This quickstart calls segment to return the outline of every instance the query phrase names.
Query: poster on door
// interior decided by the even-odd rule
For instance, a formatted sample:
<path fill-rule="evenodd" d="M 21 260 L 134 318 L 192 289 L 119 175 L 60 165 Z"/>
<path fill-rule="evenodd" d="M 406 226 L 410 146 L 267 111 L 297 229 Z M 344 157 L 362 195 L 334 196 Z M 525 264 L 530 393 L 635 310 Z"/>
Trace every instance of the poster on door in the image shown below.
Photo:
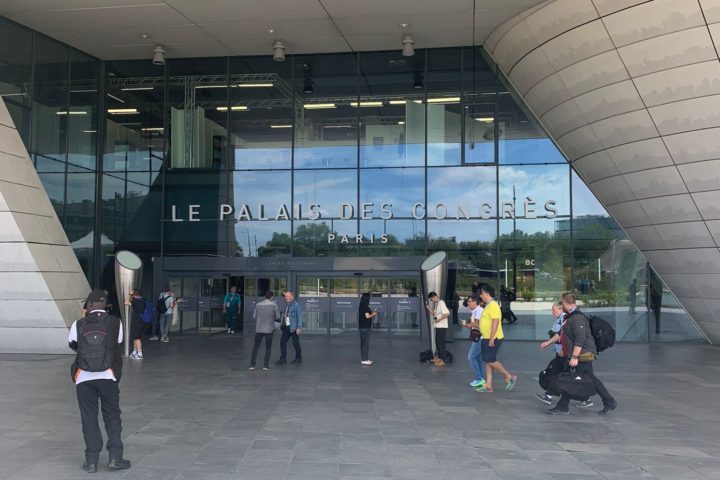
<path fill-rule="evenodd" d="M 359 299 L 356 295 L 351 297 L 332 297 L 331 302 L 332 310 L 335 312 L 357 312 L 359 307 Z"/>
<path fill-rule="evenodd" d="M 388 308 L 388 299 L 383 297 L 371 297 L 369 304 L 370 308 L 374 311 L 382 312 L 386 312 Z"/>
<path fill-rule="evenodd" d="M 395 297 L 389 299 L 389 308 L 391 312 L 396 313 L 415 313 L 419 311 L 419 297 Z"/>
<path fill-rule="evenodd" d="M 305 312 L 312 312 L 327 311 L 329 304 L 327 297 L 301 297 L 299 300 L 300 308 Z"/>

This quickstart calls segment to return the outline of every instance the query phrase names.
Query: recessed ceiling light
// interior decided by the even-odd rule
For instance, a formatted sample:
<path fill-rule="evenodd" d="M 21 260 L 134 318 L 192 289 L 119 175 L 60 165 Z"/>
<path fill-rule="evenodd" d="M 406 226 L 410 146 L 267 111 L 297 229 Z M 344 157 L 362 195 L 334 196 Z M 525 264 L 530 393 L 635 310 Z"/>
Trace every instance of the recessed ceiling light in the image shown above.
<path fill-rule="evenodd" d="M 113 115 L 130 114 L 137 114 L 140 112 L 135 108 L 112 108 L 107 110 L 108 113 Z"/>
<path fill-rule="evenodd" d="M 313 104 L 304 104 L 304 108 L 307 109 L 321 109 L 336 108 L 336 104 L 334 103 L 317 103 Z"/>
<path fill-rule="evenodd" d="M 147 39 L 150 38 L 150 35 L 145 33 L 141 34 L 140 33 L 140 37 L 143 39 Z"/>
<path fill-rule="evenodd" d="M 407 23 L 401 23 L 399 24 L 400 28 L 404 28 L 402 29 L 408 28 L 409 24 Z"/>
<path fill-rule="evenodd" d="M 266 29 L 267 33 L 272 34 L 276 33 L 277 30 L 275 28 L 271 27 L 271 28 Z"/>

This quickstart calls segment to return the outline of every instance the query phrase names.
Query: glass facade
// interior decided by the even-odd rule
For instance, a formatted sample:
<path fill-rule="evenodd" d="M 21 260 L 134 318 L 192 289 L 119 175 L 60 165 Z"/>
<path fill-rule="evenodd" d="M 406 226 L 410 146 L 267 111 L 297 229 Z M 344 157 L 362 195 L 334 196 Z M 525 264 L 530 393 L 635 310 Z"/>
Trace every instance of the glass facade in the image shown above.
<path fill-rule="evenodd" d="M 369 257 L 424 256 L 441 249 L 450 255 L 454 291 L 463 298 L 480 282 L 515 290 L 513 309 L 520 321 L 512 326 L 514 339 L 543 339 L 551 322 L 549 304 L 567 290 L 576 290 L 589 311 L 598 312 L 615 324 L 622 341 L 699 339 L 698 331 L 644 260 L 477 47 L 419 50 L 410 58 L 396 52 L 365 52 L 349 54 L 288 55 L 286 62 L 274 62 L 270 57 L 171 59 L 162 67 L 147 60 L 103 62 L 0 18 L 0 43 L 0 90 L 91 284 L 104 287 L 112 283 L 111 254 L 122 247 L 139 253 L 150 267 L 152 257 L 187 255 L 217 257 Z M 332 276 L 295 285 L 304 296 L 354 290 Z M 322 330 L 342 320 L 339 313 L 318 313 L 317 327 Z M 410 321 L 397 318 L 397 328 Z"/>

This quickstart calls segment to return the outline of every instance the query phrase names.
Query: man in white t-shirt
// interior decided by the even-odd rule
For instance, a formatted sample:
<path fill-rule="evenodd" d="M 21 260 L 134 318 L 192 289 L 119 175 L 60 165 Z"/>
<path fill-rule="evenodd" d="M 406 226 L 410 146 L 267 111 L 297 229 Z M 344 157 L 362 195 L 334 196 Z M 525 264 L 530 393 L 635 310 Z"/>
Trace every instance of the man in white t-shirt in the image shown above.
<path fill-rule="evenodd" d="M 469 385 L 474 388 L 482 387 L 485 383 L 485 371 L 482 359 L 481 342 L 479 339 L 475 342 L 470 341 L 470 346 L 467 358 L 473 370 L 475 377 Z M 472 311 L 470 320 L 462 325 L 470 330 L 475 329 L 479 330 L 480 319 L 484 308 L 480 304 L 480 298 L 476 295 L 471 295 L 467 301 L 467 305 Z"/>
<path fill-rule="evenodd" d="M 436 350 L 432 363 L 440 368 L 445 365 L 446 354 L 445 341 L 448 324 L 448 319 L 451 313 L 443 300 L 441 300 L 436 292 L 430 292 L 428 296 L 429 301 L 427 308 L 434 325 Z"/>
<path fill-rule="evenodd" d="M 69 347 L 78 352 L 70 372 L 75 383 L 84 439 L 86 445 L 84 462 L 81 468 L 88 473 L 95 473 L 103 445 L 103 439 L 98 420 L 98 411 L 100 402 L 107 436 L 106 448 L 109 454 L 108 468 L 115 470 L 130 468 L 131 462 L 123 458 L 122 428 L 120 415 L 118 383 L 122 373 L 122 360 L 119 346 L 123 341 L 123 331 L 121 321 L 116 317 L 106 314 L 107 294 L 102 290 L 93 290 L 87 300 L 88 312 L 85 317 L 73 323 L 68 337 Z"/>

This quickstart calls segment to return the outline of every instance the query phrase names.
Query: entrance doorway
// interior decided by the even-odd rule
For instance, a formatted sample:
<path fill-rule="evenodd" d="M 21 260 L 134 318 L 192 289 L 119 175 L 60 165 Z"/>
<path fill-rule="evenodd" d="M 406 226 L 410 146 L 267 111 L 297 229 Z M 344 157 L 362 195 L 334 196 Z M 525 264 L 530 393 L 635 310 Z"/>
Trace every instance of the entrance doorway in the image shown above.
<path fill-rule="evenodd" d="M 298 300 L 303 311 L 305 323 L 305 332 L 333 336 L 355 334 L 358 328 L 358 312 L 360 296 L 366 292 L 371 295 L 370 308 L 380 313 L 373 321 L 372 332 L 377 335 L 390 336 L 420 336 L 421 301 L 420 296 L 420 281 L 418 277 L 404 276 L 356 276 L 304 275 L 297 277 Z"/>
<path fill-rule="evenodd" d="M 220 276 L 183 276 L 181 277 L 169 277 L 166 283 L 175 294 L 178 299 L 178 309 L 179 317 L 176 323 L 171 327 L 171 331 L 181 333 L 218 333 L 226 330 L 226 324 L 223 312 L 223 300 L 232 283 L 230 277 Z M 240 294 L 242 284 L 237 286 Z"/>

